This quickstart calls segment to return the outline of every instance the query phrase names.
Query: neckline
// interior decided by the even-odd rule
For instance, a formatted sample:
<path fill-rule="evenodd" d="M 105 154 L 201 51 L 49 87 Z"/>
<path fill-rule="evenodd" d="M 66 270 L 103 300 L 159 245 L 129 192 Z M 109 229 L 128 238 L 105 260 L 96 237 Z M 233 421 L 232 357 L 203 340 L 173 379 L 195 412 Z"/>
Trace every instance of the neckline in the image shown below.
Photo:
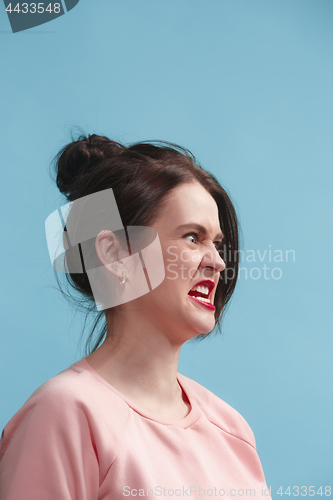
<path fill-rule="evenodd" d="M 154 414 L 143 408 L 142 408 L 128 398 L 108 382 L 91 367 L 85 356 L 79 361 L 73 364 L 89 372 L 94 378 L 105 386 L 122 399 L 133 410 L 138 414 L 148 419 L 161 424 L 170 425 L 186 428 L 190 426 L 198 420 L 200 416 L 200 410 L 195 400 L 191 396 L 184 376 L 177 372 L 177 380 L 181 388 L 185 394 L 190 404 L 190 411 L 183 419 L 177 420 L 167 419 Z"/>

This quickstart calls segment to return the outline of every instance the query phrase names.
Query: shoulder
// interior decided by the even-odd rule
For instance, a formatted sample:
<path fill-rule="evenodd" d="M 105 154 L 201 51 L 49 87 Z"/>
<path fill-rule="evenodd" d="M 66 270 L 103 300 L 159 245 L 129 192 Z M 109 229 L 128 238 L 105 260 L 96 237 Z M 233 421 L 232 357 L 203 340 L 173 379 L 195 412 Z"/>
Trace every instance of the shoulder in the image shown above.
<path fill-rule="evenodd" d="M 256 449 L 255 437 L 249 425 L 239 412 L 232 407 L 209 390 L 193 380 L 183 375 L 179 376 L 182 383 L 184 381 L 185 391 L 187 387 L 190 393 L 190 397 L 195 400 L 206 417 L 209 421 L 229 434 L 234 436 L 246 442 L 255 449 Z"/>
<path fill-rule="evenodd" d="M 128 407 L 120 398 L 107 387 L 94 378 L 81 360 L 41 385 L 29 398 L 10 420 L 3 430 L 0 441 L 0 498 L 15 498 L 54 499 L 67 498 L 97 498 L 99 488 L 120 448 L 122 437 L 127 425 Z"/>
<path fill-rule="evenodd" d="M 38 406 L 53 409 L 51 410 L 63 415 L 67 413 L 85 413 L 87 418 L 92 418 L 106 414 L 110 417 L 110 409 L 115 418 L 119 416 L 121 422 L 128 413 L 128 408 L 124 401 L 108 387 L 92 376 L 91 372 L 85 368 L 84 360 L 81 360 L 66 369 L 47 381 L 35 390 L 23 406 L 30 407 L 34 407 Z"/>
<path fill-rule="evenodd" d="M 5 426 L 2 436 L 2 455 L 13 440 L 24 439 L 26 435 L 33 436 L 39 440 L 48 439 L 58 443 L 62 440 L 67 442 L 71 440 L 79 446 L 79 443 L 91 443 L 94 449 L 105 448 L 104 444 L 107 439 L 111 449 L 117 450 L 120 444 L 120 440 L 127 424 L 129 410 L 127 404 L 108 388 L 94 378 L 90 372 L 83 368 L 82 360 L 47 381 L 34 391 L 28 399 Z"/>

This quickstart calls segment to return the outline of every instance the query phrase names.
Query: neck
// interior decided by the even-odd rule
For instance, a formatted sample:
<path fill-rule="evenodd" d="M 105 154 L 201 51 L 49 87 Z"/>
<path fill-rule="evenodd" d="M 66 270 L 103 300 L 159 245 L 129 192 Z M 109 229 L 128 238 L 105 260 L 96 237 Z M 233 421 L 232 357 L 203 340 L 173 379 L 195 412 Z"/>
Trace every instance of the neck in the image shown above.
<path fill-rule="evenodd" d="M 128 311 L 116 319 L 107 315 L 107 323 L 108 331 L 106 339 L 102 345 L 87 358 L 90 365 L 113 386 L 134 402 L 149 410 L 160 409 L 159 413 L 184 413 L 185 404 L 182 398 L 182 392 L 177 380 L 178 363 L 181 346 L 176 343 L 159 328 L 144 317 L 138 317 L 138 311 Z"/>

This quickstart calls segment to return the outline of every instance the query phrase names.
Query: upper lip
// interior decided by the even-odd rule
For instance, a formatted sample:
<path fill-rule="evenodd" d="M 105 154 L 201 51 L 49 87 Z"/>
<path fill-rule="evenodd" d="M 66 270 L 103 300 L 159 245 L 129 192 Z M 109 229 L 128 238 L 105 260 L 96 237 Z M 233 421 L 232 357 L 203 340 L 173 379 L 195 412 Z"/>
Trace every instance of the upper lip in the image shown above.
<path fill-rule="evenodd" d="M 199 286 L 207 286 L 209 290 L 208 295 L 209 296 L 212 291 L 213 290 L 215 286 L 215 282 L 211 280 L 203 280 L 205 281 L 201 281 L 192 286 L 192 288 L 188 291 L 191 291 L 194 287 Z"/>

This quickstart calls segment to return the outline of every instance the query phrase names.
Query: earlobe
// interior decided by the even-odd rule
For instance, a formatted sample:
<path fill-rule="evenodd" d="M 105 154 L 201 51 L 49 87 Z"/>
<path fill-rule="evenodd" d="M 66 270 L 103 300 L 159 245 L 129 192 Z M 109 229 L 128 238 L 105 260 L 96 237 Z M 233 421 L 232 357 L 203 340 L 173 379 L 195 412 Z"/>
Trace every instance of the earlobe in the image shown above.
<path fill-rule="evenodd" d="M 118 277 L 120 284 L 121 284 L 125 283 L 126 279 L 126 271 L 122 270 L 123 266 L 123 262 L 121 261 L 117 261 L 117 263 L 109 264 L 105 265 L 106 269 L 107 269 L 116 276 Z"/>

